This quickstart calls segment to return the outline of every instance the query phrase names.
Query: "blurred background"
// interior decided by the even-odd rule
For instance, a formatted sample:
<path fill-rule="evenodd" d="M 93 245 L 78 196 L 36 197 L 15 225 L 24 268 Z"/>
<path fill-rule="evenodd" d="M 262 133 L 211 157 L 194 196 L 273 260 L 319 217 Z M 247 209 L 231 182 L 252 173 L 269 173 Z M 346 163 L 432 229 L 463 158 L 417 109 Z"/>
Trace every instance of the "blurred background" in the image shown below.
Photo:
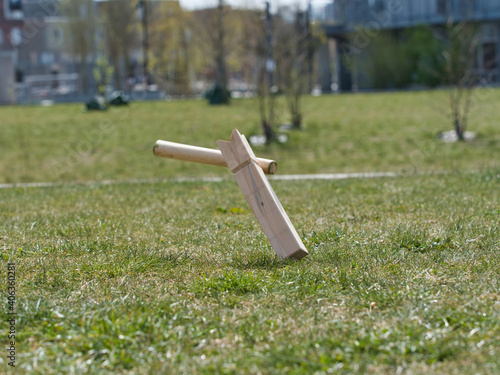
<path fill-rule="evenodd" d="M 444 41 L 452 39 L 449 25 L 460 26 L 454 32 L 472 47 L 466 50 L 471 59 L 463 64 L 491 85 L 499 82 L 500 4 L 497 0 L 410 0 L 254 1 L 198 0 L 194 1 L 134 0 L 0 0 L 0 104 L 29 103 L 47 100 L 58 102 L 81 101 L 97 93 L 105 95 L 115 90 L 122 90 L 139 100 L 200 96 L 216 84 L 228 88 L 233 97 L 252 96 L 258 91 L 259 81 L 280 89 L 296 79 L 302 79 L 300 91 L 311 93 L 346 92 L 360 90 L 435 87 L 446 82 Z M 474 38 L 468 38 L 463 25 L 474 27 Z"/>

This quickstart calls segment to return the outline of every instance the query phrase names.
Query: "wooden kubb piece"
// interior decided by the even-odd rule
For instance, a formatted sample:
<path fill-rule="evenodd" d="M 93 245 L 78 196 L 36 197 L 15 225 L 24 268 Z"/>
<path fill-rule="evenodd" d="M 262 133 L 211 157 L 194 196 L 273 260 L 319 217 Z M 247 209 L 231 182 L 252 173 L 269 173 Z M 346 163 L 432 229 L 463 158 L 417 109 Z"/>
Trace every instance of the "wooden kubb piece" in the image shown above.
<path fill-rule="evenodd" d="M 235 129 L 229 142 L 221 140 L 216 142 L 228 166 L 233 173 L 236 180 L 253 212 L 276 253 L 282 258 L 301 259 L 309 254 L 279 200 L 261 168 L 253 151 L 244 136 Z"/>

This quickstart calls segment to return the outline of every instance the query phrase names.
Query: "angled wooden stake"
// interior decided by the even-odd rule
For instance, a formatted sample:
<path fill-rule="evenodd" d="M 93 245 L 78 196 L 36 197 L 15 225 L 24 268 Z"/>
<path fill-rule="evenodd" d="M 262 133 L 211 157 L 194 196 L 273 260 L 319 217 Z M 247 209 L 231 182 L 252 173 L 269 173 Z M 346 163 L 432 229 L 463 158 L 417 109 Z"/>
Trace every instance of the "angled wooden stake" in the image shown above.
<path fill-rule="evenodd" d="M 238 184 L 257 219 L 276 253 L 282 258 L 300 259 L 308 255 L 307 251 L 270 184 L 259 165 L 255 155 L 245 137 L 235 129 L 229 142 L 220 140 L 216 142 L 228 166 L 233 173 Z"/>

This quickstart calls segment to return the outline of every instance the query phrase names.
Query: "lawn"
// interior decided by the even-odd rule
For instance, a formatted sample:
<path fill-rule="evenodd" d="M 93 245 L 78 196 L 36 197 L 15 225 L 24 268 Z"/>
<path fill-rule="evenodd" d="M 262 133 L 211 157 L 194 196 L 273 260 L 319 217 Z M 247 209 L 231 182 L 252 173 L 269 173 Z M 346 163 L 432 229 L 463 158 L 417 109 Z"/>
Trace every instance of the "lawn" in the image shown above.
<path fill-rule="evenodd" d="M 0 242 L 3 286 L 7 284 L 8 261 L 16 264 L 16 373 L 203 374 L 290 374 L 363 373 L 496 374 L 500 372 L 500 147 L 495 103 L 500 96 L 496 90 L 482 97 L 481 107 L 471 117 L 471 130 L 478 132 L 478 140 L 465 144 L 443 144 L 435 139 L 436 132 L 447 129 L 446 118 L 432 106 L 444 98 L 440 92 L 332 96 L 306 99 L 306 131 L 290 133 L 290 144 L 255 148 L 258 155 L 277 159 L 280 173 L 397 171 L 397 177 L 336 180 L 271 181 L 310 255 L 301 261 L 278 260 L 228 170 L 154 158 L 151 148 L 157 138 L 214 147 L 216 138 L 227 139 L 235 126 L 248 135 L 259 131 L 252 101 L 235 101 L 231 107 L 206 107 L 203 102 L 143 103 L 105 113 L 81 113 L 79 106 L 0 108 L 2 182 L 81 182 L 108 179 L 119 181 L 110 185 L 97 182 L 36 188 L 22 186 L 0 189 Z M 221 176 L 224 180 L 177 182 L 166 178 L 189 176 Z M 10 372 L 6 351 L 0 358 L 0 373 Z M 0 338 L 3 348 L 8 349 L 7 323 Z M 82 151 L 69 163 L 65 156 L 69 150 Z M 5 322 L 9 306 L 6 299 L 0 318 Z M 86 135 L 92 148 L 78 144 Z"/>
<path fill-rule="evenodd" d="M 201 165 L 167 161 L 152 157 L 152 148 L 156 140 L 160 139 L 214 148 L 218 139 L 228 139 L 234 127 L 247 136 L 261 132 L 256 102 L 252 100 L 235 100 L 230 107 L 210 107 L 201 101 L 133 103 L 130 108 L 119 108 L 107 112 L 83 113 L 81 104 L 49 107 L 0 107 L 0 183 L 25 182 L 154 179 L 184 176 L 219 176 L 225 173 L 218 168 Z M 478 101 L 471 114 L 469 130 L 477 132 L 477 141 L 467 144 L 442 144 L 436 137 L 440 131 L 450 130 L 451 122 L 447 116 L 446 91 L 430 92 L 344 95 L 309 98 L 304 102 L 305 131 L 289 133 L 289 143 L 254 149 L 259 156 L 278 160 L 280 174 L 303 173 L 390 171 L 406 174 L 422 171 L 489 170 L 500 166 L 500 140 L 498 103 L 500 99 L 500 90 L 485 89 L 477 93 Z M 280 109 L 278 118 L 286 122 L 286 117 Z"/>

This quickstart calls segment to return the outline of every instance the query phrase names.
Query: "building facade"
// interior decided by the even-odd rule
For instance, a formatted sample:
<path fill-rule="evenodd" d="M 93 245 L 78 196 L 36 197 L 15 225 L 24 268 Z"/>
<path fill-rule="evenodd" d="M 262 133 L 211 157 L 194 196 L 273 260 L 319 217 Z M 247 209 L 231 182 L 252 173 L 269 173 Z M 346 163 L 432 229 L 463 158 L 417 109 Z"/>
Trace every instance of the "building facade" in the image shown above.
<path fill-rule="evenodd" d="M 343 0 L 334 0 L 323 8 L 315 11 L 315 17 L 320 22 L 326 34 L 331 41 L 330 61 L 324 61 L 322 65 L 332 66 L 330 73 L 330 83 L 326 73 L 322 81 L 323 90 L 328 89 L 331 83 L 341 91 L 351 91 L 361 86 L 369 88 L 369 84 L 362 82 L 362 72 L 357 71 L 348 63 L 354 58 L 362 58 L 363 51 L 370 42 L 374 38 L 384 29 L 398 34 L 407 29 L 426 24 L 435 30 L 443 29 L 451 21 L 457 24 L 463 22 L 472 23 L 478 26 L 480 42 L 477 53 L 475 66 L 481 76 L 488 77 L 488 81 L 492 83 L 500 83 L 500 1 L 496 0 Z M 364 30 L 364 37 L 353 37 L 358 30 Z"/>
<path fill-rule="evenodd" d="M 16 100 L 15 86 L 16 74 L 16 68 L 18 61 L 18 51 L 22 41 L 23 15 L 22 7 L 19 0 L 0 0 L 0 104 L 13 104 Z"/>
<path fill-rule="evenodd" d="M 0 104 L 9 104 L 43 99 L 49 96 L 59 96 L 74 95 L 76 91 L 76 83 L 78 76 L 74 71 L 74 59 L 67 52 L 67 41 L 65 41 L 65 24 L 67 20 L 61 13 L 61 0 L 0 0 Z"/>

